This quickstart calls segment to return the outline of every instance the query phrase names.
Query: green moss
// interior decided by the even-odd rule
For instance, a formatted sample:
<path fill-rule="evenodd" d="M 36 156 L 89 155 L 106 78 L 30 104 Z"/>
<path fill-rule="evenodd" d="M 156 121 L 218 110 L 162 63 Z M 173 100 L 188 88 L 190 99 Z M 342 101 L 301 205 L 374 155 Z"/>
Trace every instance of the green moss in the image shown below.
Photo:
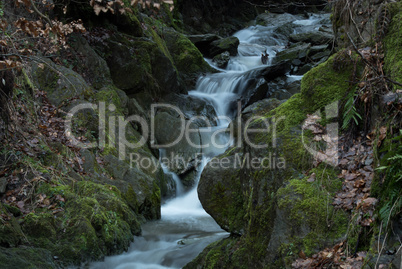
<path fill-rule="evenodd" d="M 297 93 L 285 102 L 268 114 L 271 116 L 275 116 L 278 122 L 277 127 L 277 132 L 289 132 L 291 128 L 302 123 L 305 120 L 307 112 L 306 111 L 307 109 L 304 103 L 304 99 L 302 97 L 301 93 Z"/>
<path fill-rule="evenodd" d="M 180 72 L 187 72 L 192 73 L 207 69 L 207 64 L 204 60 L 202 54 L 188 38 L 181 34 L 177 34 L 177 38 L 175 44 L 175 46 L 171 48 L 173 53 L 174 61 L 177 67 Z"/>
<path fill-rule="evenodd" d="M 257 137 L 257 141 L 273 146 L 264 151 L 256 151 L 257 156 L 272 154 L 285 158 L 286 168 L 282 170 L 269 170 L 257 171 L 250 169 L 241 169 L 230 181 L 230 185 L 216 184 L 208 202 L 216 206 L 216 211 L 225 216 L 216 220 L 221 225 L 233 228 L 234 224 L 241 225 L 235 228 L 242 231 L 242 236 L 233 241 L 237 245 L 229 247 L 228 239 L 224 239 L 206 249 L 193 264 L 206 264 L 201 268 L 206 268 L 209 263 L 216 267 L 233 268 L 278 268 L 289 267 L 301 249 L 309 256 L 324 247 L 332 246 L 346 235 L 348 226 L 348 215 L 332 206 L 332 196 L 341 188 L 342 182 L 337 178 L 338 172 L 334 167 L 321 165 L 312 169 L 312 157 L 303 146 L 313 144 L 321 150 L 323 146 L 313 141 L 313 134 L 309 131 L 302 132 L 302 125 L 308 114 L 320 112 L 330 104 L 343 98 L 348 91 L 354 89 L 355 85 L 350 85 L 350 81 L 355 81 L 360 74 L 362 67 L 359 59 L 353 52 L 350 56 L 345 50 L 334 55 L 326 62 L 308 72 L 302 80 L 302 91 L 271 111 L 262 111 L 260 116 L 275 122 L 276 129 Z M 317 174 L 314 182 L 307 182 L 309 176 L 305 176 L 306 171 Z M 225 152 L 226 157 L 243 150 L 248 152 L 246 148 Z M 258 127 L 260 121 L 253 121 L 252 127 Z M 276 241 L 282 241 L 282 247 Z M 326 113 L 321 113 L 324 119 Z M 231 206 L 237 210 L 231 211 Z"/>
<path fill-rule="evenodd" d="M 211 194 L 211 201 L 210 207 L 217 212 L 220 211 L 218 222 L 225 225 L 227 229 L 231 231 L 235 231 L 239 233 L 243 226 L 245 213 L 244 209 L 244 205 L 245 201 L 242 193 L 241 184 L 239 180 L 231 176 L 233 184 L 229 190 L 220 182 L 214 186 L 214 188 Z"/>
<path fill-rule="evenodd" d="M 392 79 L 402 84 L 402 11 L 402 1 L 396 1 L 398 2 L 388 4 L 387 6 L 391 13 L 392 19 L 388 29 L 388 33 L 383 41 L 384 45 L 385 58 L 384 62 L 385 62 L 384 68 L 388 76 Z"/>
<path fill-rule="evenodd" d="M 344 97 L 346 93 L 356 87 L 349 81 L 356 81 L 355 77 L 359 78 L 362 71 L 363 66 L 359 57 L 356 53 L 351 53 L 351 55 L 345 50 L 337 53 L 330 57 L 327 61 L 312 69 L 303 76 L 301 86 L 301 93 L 305 110 L 308 113 L 313 113 L 320 109 L 321 109 L 335 101 L 339 100 Z"/>
<path fill-rule="evenodd" d="M 47 249 L 59 257 L 64 264 L 75 264 L 88 259 L 99 259 L 104 256 L 120 252 L 127 249 L 134 235 L 140 233 L 140 224 L 135 214 L 125 202 L 119 190 L 115 186 L 98 184 L 88 181 L 80 181 L 71 186 L 65 185 L 43 184 L 37 190 L 46 195 L 47 199 L 54 201 L 55 197 L 61 196 L 66 201 L 57 205 L 64 210 L 55 215 L 48 211 L 31 213 L 26 216 L 22 227 L 25 234 L 35 246 Z"/>
<path fill-rule="evenodd" d="M 289 222 L 294 224 L 294 227 L 303 227 L 304 233 L 296 230 L 290 234 L 300 234 L 288 240 L 292 243 L 288 243 L 297 246 L 297 251 L 303 250 L 306 255 L 310 255 L 314 253 L 325 245 L 334 243 L 347 233 L 348 221 L 348 217 L 346 213 L 340 210 L 336 210 L 332 205 L 332 198 L 337 191 L 341 188 L 342 182 L 337 177 L 337 171 L 331 167 L 325 167 L 321 165 L 317 168 L 312 169 L 310 174 L 315 173 L 316 177 L 314 182 L 308 182 L 309 176 L 299 179 L 291 179 L 286 186 L 278 190 L 279 199 L 278 204 L 279 208 L 286 211 Z"/>
<path fill-rule="evenodd" d="M 119 111 L 122 109 L 121 102 L 122 102 L 120 97 L 116 91 L 118 89 L 116 89 L 112 86 L 108 86 L 103 88 L 95 94 L 95 97 L 98 102 L 106 102 L 107 104 L 111 104 L 115 105 L 117 110 Z"/>
<path fill-rule="evenodd" d="M 200 255 L 194 260 L 190 263 L 183 267 L 183 269 L 201 268 L 204 269 L 225 268 L 229 268 L 246 269 L 246 267 L 241 265 L 241 261 L 238 259 L 237 252 L 239 249 L 239 238 L 234 236 L 229 237 L 213 243 L 206 247 Z M 230 255 L 226 254 L 230 253 Z"/>
<path fill-rule="evenodd" d="M 14 268 L 35 269 L 39 268 L 44 269 L 49 269 L 58 268 L 54 261 L 53 257 L 49 251 L 44 249 L 27 247 L 25 248 L 6 248 L 0 247 L 0 263 L 3 268 Z"/>
<path fill-rule="evenodd" d="M 8 220 L 1 218 L 0 233 L 0 245 L 3 246 L 10 247 L 14 247 L 16 246 L 23 241 L 25 241 L 25 238 L 23 238 L 23 233 L 20 226 L 15 218 L 5 206 L 4 207 L 2 203 L 0 203 L 0 215 L 7 216 L 10 218 Z"/>
<path fill-rule="evenodd" d="M 57 234 L 56 233 L 54 226 L 54 217 L 52 214 L 48 213 L 41 213 L 37 214 L 35 213 L 31 213 L 27 215 L 24 217 L 23 231 L 31 236 L 36 237 L 53 237 Z"/>

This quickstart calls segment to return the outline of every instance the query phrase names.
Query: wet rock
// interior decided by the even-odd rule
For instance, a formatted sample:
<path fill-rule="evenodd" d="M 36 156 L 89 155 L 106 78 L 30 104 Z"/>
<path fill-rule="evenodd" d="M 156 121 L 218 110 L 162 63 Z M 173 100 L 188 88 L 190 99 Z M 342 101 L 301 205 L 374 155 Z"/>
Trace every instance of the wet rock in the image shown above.
<path fill-rule="evenodd" d="M 321 51 L 323 52 L 319 52 L 309 57 L 314 61 L 318 61 L 322 59 L 323 58 L 328 58 L 329 55 L 330 57 L 331 52 L 329 51 Z"/>
<path fill-rule="evenodd" d="M 278 27 L 274 30 L 274 34 L 275 33 L 282 36 L 283 37 L 287 38 L 289 35 L 293 34 L 295 27 L 295 25 L 291 23 L 287 23 Z"/>
<path fill-rule="evenodd" d="M 205 127 L 209 125 L 216 126 L 216 118 L 217 116 L 214 108 L 210 101 L 195 96 L 187 95 L 171 94 L 166 97 L 164 101 L 167 103 L 176 107 L 184 114 L 186 119 L 190 119 L 192 118 L 199 117 L 199 119 L 194 120 L 193 123 L 200 127 Z M 205 118 L 207 120 L 202 120 L 201 118 Z M 162 107 L 162 111 L 166 111 Z M 173 111 L 168 111 L 169 113 Z"/>
<path fill-rule="evenodd" d="M 302 62 L 298 59 L 294 59 L 291 63 L 293 64 L 291 65 L 297 66 L 301 65 Z"/>
<path fill-rule="evenodd" d="M 276 54 L 275 62 L 286 61 L 287 61 L 290 65 L 293 60 L 297 59 L 301 61 L 304 61 L 308 54 L 309 49 L 312 45 L 305 43 L 297 43 L 292 45 L 287 49 L 280 52 Z"/>
<path fill-rule="evenodd" d="M 198 160 L 200 156 L 201 150 L 200 146 L 202 143 L 200 135 L 198 131 L 198 127 L 195 123 L 186 121 L 185 118 L 181 118 L 175 111 L 159 111 L 155 117 L 155 143 L 157 143 L 157 147 L 165 150 L 166 156 L 169 161 L 167 165 L 169 170 L 181 176 L 183 185 L 187 188 L 191 188 L 195 183 L 195 177 L 186 177 L 186 174 L 195 169 L 199 164 Z M 185 129 L 185 127 L 195 131 L 190 132 Z"/>
<path fill-rule="evenodd" d="M 244 105 L 242 105 L 242 107 L 246 107 L 256 102 L 265 98 L 269 89 L 269 87 L 265 80 L 261 80 L 263 81 L 258 81 L 256 86 L 254 90 L 248 91 L 246 97 L 244 97 Z"/>
<path fill-rule="evenodd" d="M 213 58 L 213 62 L 217 65 L 217 67 L 222 69 L 226 68 L 228 63 L 230 59 L 230 53 L 227 51 L 217 55 Z"/>
<path fill-rule="evenodd" d="M 284 61 L 280 62 L 277 62 L 273 64 L 270 66 L 262 68 L 257 71 L 258 73 L 256 77 L 262 76 L 265 80 L 269 81 L 276 78 L 284 75 L 290 70 L 287 63 Z"/>
<path fill-rule="evenodd" d="M 310 43 L 314 45 L 320 45 L 329 43 L 333 40 L 334 36 L 328 33 L 324 32 L 317 31 L 313 31 L 313 32 L 302 33 L 290 35 L 290 38 L 289 36 L 291 42 L 299 42 Z"/>
<path fill-rule="evenodd" d="M 264 13 L 259 15 L 256 19 L 256 23 L 261 25 L 268 26 L 273 26 L 278 27 L 280 26 L 289 24 L 296 20 L 296 17 L 288 13 L 281 14 L 275 13 Z"/>
<path fill-rule="evenodd" d="M 231 56 L 236 56 L 238 53 L 237 49 L 240 43 L 238 38 L 233 36 L 225 38 L 213 41 L 210 45 L 209 53 L 208 57 L 214 57 L 217 55 L 226 51 L 228 51 Z"/>
<path fill-rule="evenodd" d="M 296 73 L 295 71 L 296 75 L 303 75 L 313 68 L 314 66 L 312 64 L 308 63 L 306 64 L 301 67 L 300 68 Z"/>
<path fill-rule="evenodd" d="M 325 51 L 328 47 L 330 45 L 325 44 L 323 45 L 312 46 L 310 49 L 310 54 L 314 54 L 316 53 Z"/>

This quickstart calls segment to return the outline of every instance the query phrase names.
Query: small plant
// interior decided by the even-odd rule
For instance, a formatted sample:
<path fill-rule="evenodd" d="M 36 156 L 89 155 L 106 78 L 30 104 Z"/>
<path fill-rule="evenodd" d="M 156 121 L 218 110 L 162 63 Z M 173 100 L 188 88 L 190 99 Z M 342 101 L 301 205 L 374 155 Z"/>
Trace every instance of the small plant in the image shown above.
<path fill-rule="evenodd" d="M 343 120 L 342 129 L 346 130 L 352 120 L 353 120 L 357 126 L 359 123 L 359 118 L 361 121 L 362 117 L 358 112 L 356 108 L 355 103 L 359 95 L 353 91 L 348 95 L 344 108 Z"/>
<path fill-rule="evenodd" d="M 398 215 L 402 209 L 402 144 L 400 143 L 402 139 L 402 129 L 400 129 L 400 134 L 396 137 L 390 141 L 398 143 L 396 149 L 390 150 L 388 147 L 384 150 L 389 150 L 383 159 L 386 161 L 379 167 L 375 170 L 384 172 L 384 182 L 382 186 L 382 190 L 384 193 L 383 197 L 386 197 L 381 206 L 379 210 L 379 216 L 382 221 L 384 226 L 388 225 L 390 220 Z"/>

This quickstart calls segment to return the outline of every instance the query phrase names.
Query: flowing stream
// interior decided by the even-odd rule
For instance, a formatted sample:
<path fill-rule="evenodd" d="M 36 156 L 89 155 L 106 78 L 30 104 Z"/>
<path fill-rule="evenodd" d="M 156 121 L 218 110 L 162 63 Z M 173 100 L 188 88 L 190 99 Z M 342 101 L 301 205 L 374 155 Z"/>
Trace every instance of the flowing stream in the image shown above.
<path fill-rule="evenodd" d="M 199 201 L 196 187 L 187 193 L 184 192 L 179 179 L 176 174 L 172 174 L 177 186 L 177 197 L 165 203 L 161 209 L 162 216 L 160 220 L 146 223 L 142 227 L 142 236 L 137 237 L 126 253 L 114 256 L 106 257 L 104 261 L 92 263 L 89 268 L 100 269 L 112 268 L 119 269 L 136 269 L 181 268 L 193 259 L 209 244 L 221 238 L 228 236 L 204 210 Z M 226 69 L 219 73 L 200 77 L 195 90 L 188 93 L 192 96 L 209 100 L 214 107 L 218 116 L 222 116 L 214 130 L 225 129 L 236 111 L 235 101 L 241 97 L 248 79 L 253 76 L 253 70 L 261 67 L 261 53 L 266 50 L 270 56 L 267 64 L 270 65 L 277 52 L 284 49 L 288 41 L 286 37 L 273 33 L 274 27 L 257 25 L 249 27 L 234 34 L 240 41 L 238 56 L 231 58 Z M 320 25 L 320 21 L 325 18 L 320 15 L 312 15 L 308 20 L 294 15 L 293 24 L 295 33 L 317 29 Z M 217 148 L 211 147 L 203 151 L 204 158 L 198 170 L 198 178 L 209 159 L 224 152 L 230 143 L 226 134 L 221 132 L 220 142 L 222 146 Z M 301 79 L 301 76 L 289 76 L 289 80 Z M 172 173 L 165 168 L 165 173 Z M 211 64 L 211 60 L 206 60 Z"/>

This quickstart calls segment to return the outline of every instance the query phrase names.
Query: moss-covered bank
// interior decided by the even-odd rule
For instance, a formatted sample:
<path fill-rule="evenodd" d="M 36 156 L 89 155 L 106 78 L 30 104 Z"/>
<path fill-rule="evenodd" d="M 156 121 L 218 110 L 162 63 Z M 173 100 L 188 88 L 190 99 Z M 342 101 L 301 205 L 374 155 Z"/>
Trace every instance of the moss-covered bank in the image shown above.
<path fill-rule="evenodd" d="M 231 237 L 211 245 L 185 268 L 288 268 L 301 250 L 308 256 L 321 249 L 332 245 L 346 236 L 349 218 L 345 212 L 337 210 L 332 206 L 332 197 L 341 187 L 341 181 L 337 178 L 338 170 L 330 165 L 322 164 L 314 168 L 311 155 L 307 152 L 305 146 L 324 148 L 318 143 L 313 141 L 311 133 L 306 132 L 302 135 L 301 127 L 308 114 L 319 112 L 327 106 L 342 99 L 350 90 L 354 90 L 355 85 L 351 84 L 352 78 L 361 76 L 362 62 L 355 54 L 345 50 L 337 53 L 325 62 L 308 72 L 302 79 L 302 91 L 276 108 L 268 104 L 269 109 L 254 109 L 251 114 L 273 122 L 276 131 L 250 137 L 253 141 L 261 145 L 266 143 L 269 148 L 257 149 L 249 146 L 243 141 L 242 147 L 229 149 L 223 156 L 232 158 L 232 165 L 236 157 L 244 162 L 253 157 L 267 158 L 271 159 L 271 166 L 264 169 L 254 169 L 246 166 L 235 169 L 220 169 L 219 171 L 208 165 L 203 172 L 198 188 L 199 196 L 204 208 L 223 228 L 232 233 Z M 255 120 L 248 126 L 242 128 L 264 128 L 261 120 Z M 252 116 L 248 114 L 242 114 L 243 122 Z M 316 177 L 314 181 L 308 180 L 314 173 Z M 274 158 L 277 166 L 272 166 Z M 281 160 L 285 165 L 278 165 Z"/>

